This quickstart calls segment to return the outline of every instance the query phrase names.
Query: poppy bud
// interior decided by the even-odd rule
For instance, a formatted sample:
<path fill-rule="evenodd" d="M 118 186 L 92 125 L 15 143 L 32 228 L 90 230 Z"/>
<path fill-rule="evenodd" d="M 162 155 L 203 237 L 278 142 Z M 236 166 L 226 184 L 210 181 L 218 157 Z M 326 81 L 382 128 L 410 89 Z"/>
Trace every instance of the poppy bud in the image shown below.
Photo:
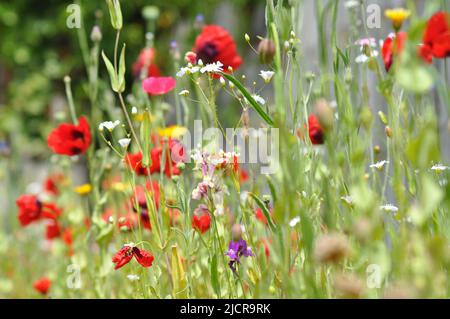
<path fill-rule="evenodd" d="M 385 129 L 385 133 L 388 138 L 392 138 L 392 133 L 393 135 L 392 129 L 388 126 L 386 126 Z"/>
<path fill-rule="evenodd" d="M 232 227 L 232 232 L 231 230 L 232 236 L 233 241 L 239 241 L 242 237 L 242 232 L 243 234 L 242 228 L 240 224 L 234 224 Z"/>
<path fill-rule="evenodd" d="M 276 52 L 276 48 L 274 43 L 271 40 L 267 39 L 262 39 L 258 46 L 258 52 L 261 64 L 268 64 L 272 63 L 274 57 Z"/>
<path fill-rule="evenodd" d="M 363 292 L 363 287 L 364 287 L 362 282 L 359 278 L 354 275 L 342 274 L 337 274 L 334 279 L 334 285 L 337 295 L 342 298 L 359 298 Z"/>
<path fill-rule="evenodd" d="M 307 72 L 306 71 L 305 76 L 306 81 L 310 82 L 314 80 L 315 78 L 315 74 L 312 72 Z"/>
<path fill-rule="evenodd" d="M 197 54 L 191 51 L 190 51 L 185 54 L 185 61 L 194 65 L 195 63 L 196 65 L 197 58 Z"/>
<path fill-rule="evenodd" d="M 375 145 L 374 148 L 374 152 L 375 154 L 379 154 L 381 150 L 381 149 L 379 145 Z"/>
<path fill-rule="evenodd" d="M 353 232 L 356 238 L 361 242 L 366 242 L 370 239 L 372 232 L 373 228 L 372 224 L 370 220 L 366 218 L 359 218 L 355 223 L 353 227 Z"/>
<path fill-rule="evenodd" d="M 100 29 L 99 26 L 94 26 L 92 29 L 90 37 L 91 37 L 92 42 L 93 42 L 97 43 L 101 41 L 102 37 L 102 34 Z"/>
<path fill-rule="evenodd" d="M 349 251 L 349 246 L 347 238 L 343 235 L 335 233 L 333 234 L 322 235 L 321 237 L 317 238 L 314 249 L 314 259 L 319 262 L 324 263 L 335 263 L 343 259 L 348 255 Z"/>
<path fill-rule="evenodd" d="M 320 126 L 326 130 L 331 130 L 333 126 L 334 120 L 334 113 L 328 102 L 324 99 L 321 99 L 316 102 L 315 108 L 317 116 Z"/>

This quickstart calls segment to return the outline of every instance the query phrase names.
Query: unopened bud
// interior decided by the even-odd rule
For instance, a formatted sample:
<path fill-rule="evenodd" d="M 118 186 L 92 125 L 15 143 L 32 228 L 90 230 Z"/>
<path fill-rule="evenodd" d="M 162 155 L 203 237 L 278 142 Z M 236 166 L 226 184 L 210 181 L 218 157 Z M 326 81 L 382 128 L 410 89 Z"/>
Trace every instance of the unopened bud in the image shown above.
<path fill-rule="evenodd" d="M 392 129 L 388 126 L 386 126 L 385 129 L 385 133 L 387 137 L 392 138 L 393 133 Z"/>
<path fill-rule="evenodd" d="M 102 39 L 102 34 L 99 26 L 94 26 L 92 29 L 90 37 L 91 37 L 92 42 L 94 42 L 96 43 L 101 41 Z"/>
<path fill-rule="evenodd" d="M 388 122 L 385 114 L 381 111 L 380 112 L 379 110 L 378 115 L 383 124 L 387 125 Z"/>
<path fill-rule="evenodd" d="M 108 5 L 111 21 L 113 28 L 117 30 L 121 30 L 123 25 L 123 21 L 121 9 L 119 0 L 106 0 Z"/>
<path fill-rule="evenodd" d="M 232 227 L 231 234 L 232 232 L 232 237 L 233 241 L 237 241 L 241 239 L 243 231 L 242 230 L 242 226 L 239 224 L 234 224 Z"/>
<path fill-rule="evenodd" d="M 334 120 L 334 113 L 328 102 L 324 99 L 319 99 L 315 105 L 315 109 L 319 123 L 324 130 L 331 130 L 333 126 Z"/>
<path fill-rule="evenodd" d="M 274 44 L 271 40 L 267 39 L 262 39 L 258 46 L 258 51 L 260 62 L 263 64 L 268 64 L 272 63 L 274 57 L 276 52 L 276 48 Z"/>
<path fill-rule="evenodd" d="M 191 51 L 190 51 L 185 54 L 185 61 L 192 64 L 196 64 L 197 58 L 197 54 Z"/>

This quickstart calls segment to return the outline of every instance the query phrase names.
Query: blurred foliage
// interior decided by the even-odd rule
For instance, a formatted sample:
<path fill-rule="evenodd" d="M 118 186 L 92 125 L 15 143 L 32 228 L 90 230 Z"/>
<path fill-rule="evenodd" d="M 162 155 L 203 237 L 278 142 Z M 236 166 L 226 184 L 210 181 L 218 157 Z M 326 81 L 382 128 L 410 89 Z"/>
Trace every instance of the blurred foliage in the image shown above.
<path fill-rule="evenodd" d="M 20 141 L 31 145 L 28 151 L 35 155 L 40 154 L 45 147 L 45 137 L 49 127 L 50 105 L 55 94 L 65 94 L 62 79 L 67 74 L 71 75 L 75 93 L 80 92 L 85 76 L 85 71 L 77 35 L 77 30 L 68 28 L 66 22 L 69 15 L 68 6 L 72 3 L 53 0 L 41 0 L 38 6 L 31 6 L 28 0 L 19 0 L 12 2 L 0 2 L 0 32 L 2 39 L 0 43 L 0 139 L 11 139 L 10 135 L 19 133 L 25 136 L 17 137 Z M 173 72 L 169 56 L 170 42 L 176 35 L 177 27 L 182 28 L 186 26 L 192 31 L 180 47 L 188 49 L 195 37 L 196 32 L 193 26 L 197 16 L 201 15 L 207 23 L 211 23 L 214 11 L 222 1 L 216 0 L 193 1 L 189 0 L 156 0 L 149 3 L 160 10 L 154 31 L 157 54 L 157 63 L 163 73 Z M 126 26 L 121 33 L 121 41 L 127 44 L 127 65 L 131 67 L 139 52 L 145 45 L 145 34 L 147 27 L 142 12 L 144 7 L 149 5 L 148 0 L 127 1 L 123 8 L 123 15 Z M 110 27 L 106 1 L 93 1 L 83 0 L 73 2 L 81 4 L 81 13 L 85 28 L 86 38 L 94 25 L 99 25 L 102 32 L 102 47 L 114 42 L 115 31 Z M 234 0 L 229 2 L 243 14 L 251 14 L 252 8 L 261 3 L 257 0 Z M 240 23 L 250 23 L 251 20 L 235 18 Z"/>

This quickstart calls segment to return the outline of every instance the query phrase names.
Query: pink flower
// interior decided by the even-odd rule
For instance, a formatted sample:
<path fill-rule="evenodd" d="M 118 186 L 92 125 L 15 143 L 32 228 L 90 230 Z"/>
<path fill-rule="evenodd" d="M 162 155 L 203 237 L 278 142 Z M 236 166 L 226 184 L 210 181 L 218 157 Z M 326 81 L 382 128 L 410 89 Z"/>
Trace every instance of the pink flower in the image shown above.
<path fill-rule="evenodd" d="M 149 77 L 143 81 L 142 85 L 145 92 L 151 95 L 163 95 L 173 90 L 176 85 L 176 82 L 174 78 L 170 77 Z"/>

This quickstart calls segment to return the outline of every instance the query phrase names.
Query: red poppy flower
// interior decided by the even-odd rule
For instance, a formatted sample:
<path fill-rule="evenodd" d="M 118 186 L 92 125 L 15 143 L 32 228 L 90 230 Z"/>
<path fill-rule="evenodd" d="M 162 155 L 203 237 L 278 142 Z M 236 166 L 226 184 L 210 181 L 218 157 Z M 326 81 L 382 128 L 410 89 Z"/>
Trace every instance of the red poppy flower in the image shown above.
<path fill-rule="evenodd" d="M 270 252 L 269 245 L 271 241 L 267 239 L 263 239 L 265 238 L 261 239 L 260 243 L 262 243 L 264 247 L 264 251 L 266 258 L 266 260 L 268 260 L 270 256 Z"/>
<path fill-rule="evenodd" d="M 71 124 L 67 123 L 63 123 L 53 130 L 48 137 L 47 142 L 48 145 L 52 150 L 56 154 L 72 156 L 84 153 L 89 147 L 91 142 L 91 138 L 90 127 L 85 117 L 80 117 L 78 120 L 78 125 Z"/>
<path fill-rule="evenodd" d="M 56 220 L 50 220 L 46 227 L 46 238 L 49 240 L 55 239 L 61 235 L 61 228 L 59 224 Z"/>
<path fill-rule="evenodd" d="M 209 25 L 204 27 L 201 34 L 196 38 L 194 50 L 197 55 L 197 61 L 200 59 L 206 64 L 212 63 L 220 61 L 224 66 L 224 71 L 228 72 L 228 67 L 232 67 L 234 71 L 241 65 L 242 61 L 241 57 L 238 55 L 236 45 L 228 31 L 221 27 L 216 25 Z"/>
<path fill-rule="evenodd" d="M 324 135 L 324 131 L 320 125 L 318 120 L 316 116 L 313 114 L 311 114 L 308 119 L 309 135 L 311 141 L 313 145 L 323 144 L 325 136 Z"/>
<path fill-rule="evenodd" d="M 424 35 L 423 39 L 423 43 L 420 49 L 420 55 L 428 62 L 432 62 L 432 57 L 439 58 L 445 58 L 450 56 L 450 13 L 441 11 L 435 14 L 429 19 Z"/>
<path fill-rule="evenodd" d="M 138 152 L 133 154 L 129 153 L 126 155 L 125 160 L 126 163 L 130 168 L 134 170 L 137 175 L 142 176 L 146 175 L 147 173 L 147 169 L 142 166 L 142 152 Z"/>
<path fill-rule="evenodd" d="M 267 226 L 268 225 L 268 221 L 261 209 L 261 208 L 257 207 L 259 208 L 256 208 L 255 213 L 255 217 L 262 223 Z"/>
<path fill-rule="evenodd" d="M 423 44 L 419 46 L 419 54 L 425 62 L 430 63 L 428 64 L 432 63 L 433 55 L 430 45 Z"/>
<path fill-rule="evenodd" d="M 73 238 L 72 231 L 70 228 L 66 228 L 62 234 L 62 238 L 64 242 L 65 242 L 67 246 L 71 247 L 73 242 Z"/>
<path fill-rule="evenodd" d="M 203 234 L 208 230 L 209 230 L 211 223 L 211 217 L 208 210 L 205 205 L 201 204 L 194 212 L 194 214 L 192 220 L 192 227 L 197 230 L 202 234 Z"/>
<path fill-rule="evenodd" d="M 150 253 L 144 250 L 139 248 L 132 245 L 125 245 L 113 256 L 112 261 L 115 265 L 115 270 L 119 269 L 125 265 L 130 262 L 133 257 L 134 256 L 138 263 L 145 267 L 151 267 L 154 259 L 154 256 Z"/>
<path fill-rule="evenodd" d="M 48 292 L 51 286 L 51 281 L 49 278 L 45 277 L 44 277 L 42 278 L 41 278 L 36 281 L 35 282 L 33 286 L 35 290 L 44 295 L 46 295 Z"/>
<path fill-rule="evenodd" d="M 402 51 L 404 47 L 407 37 L 407 32 L 399 32 L 396 37 L 392 36 L 387 37 L 383 43 L 382 51 L 382 55 L 385 66 L 386 71 L 389 71 L 394 60 L 394 56 L 398 56 Z"/>
<path fill-rule="evenodd" d="M 156 66 L 155 62 L 155 58 L 156 56 L 154 48 L 146 48 L 142 50 L 141 51 L 137 60 L 133 65 L 133 72 L 135 76 L 139 76 L 141 74 L 142 70 L 146 65 L 147 67 L 147 74 L 145 75 L 150 76 L 157 77 L 160 75 L 160 71 L 158 67 Z"/>
<path fill-rule="evenodd" d="M 151 95 L 163 95 L 171 91 L 175 88 L 176 84 L 176 82 L 174 78 L 170 77 L 150 77 L 146 79 L 142 82 L 142 84 L 143 90 L 147 93 Z"/>
<path fill-rule="evenodd" d="M 165 151 L 167 158 L 166 156 L 165 165 L 163 171 L 168 176 L 176 175 L 180 175 L 181 173 L 176 164 L 184 160 L 184 149 L 181 143 L 177 140 L 169 139 L 169 141 L 165 144 L 168 145 L 168 149 L 164 150 L 162 146 L 156 146 L 150 150 L 151 166 L 147 169 L 142 166 L 142 155 L 140 152 L 133 154 L 127 154 L 125 161 L 135 172 L 137 175 L 144 176 L 148 174 L 148 170 L 152 174 L 161 172 L 161 161 Z"/>
<path fill-rule="evenodd" d="M 19 208 L 18 217 L 19 221 L 22 226 L 26 226 L 33 222 L 38 220 L 41 218 L 56 219 L 61 214 L 61 210 L 53 203 L 43 203 L 34 195 L 22 195 L 16 200 L 16 204 Z"/>
<path fill-rule="evenodd" d="M 243 183 L 247 181 L 248 181 L 249 177 L 249 175 L 247 171 L 248 170 L 242 169 L 240 169 L 239 174 L 239 178 L 241 183 Z"/>
<path fill-rule="evenodd" d="M 37 196 L 33 195 L 22 195 L 16 200 L 16 204 L 19 208 L 18 217 L 19 221 L 22 226 L 25 226 L 37 220 L 41 217 L 42 208 L 42 204 L 37 198 Z"/>
<path fill-rule="evenodd" d="M 43 203 L 42 206 L 42 215 L 41 217 L 55 220 L 62 214 L 62 210 L 53 203 Z"/>
<path fill-rule="evenodd" d="M 65 179 L 63 174 L 58 173 L 54 173 L 47 177 L 47 178 L 44 182 L 44 188 L 46 192 L 55 196 L 58 196 L 60 192 L 59 191 L 59 184 L 61 184 L 64 180 Z"/>

